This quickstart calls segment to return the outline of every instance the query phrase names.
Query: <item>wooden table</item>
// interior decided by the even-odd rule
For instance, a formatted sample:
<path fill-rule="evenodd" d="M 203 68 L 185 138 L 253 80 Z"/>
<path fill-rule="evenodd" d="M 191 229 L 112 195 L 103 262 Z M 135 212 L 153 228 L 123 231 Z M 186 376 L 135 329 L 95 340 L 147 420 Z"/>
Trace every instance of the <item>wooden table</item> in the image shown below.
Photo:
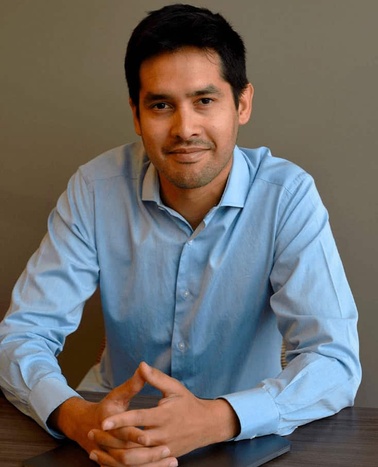
<path fill-rule="evenodd" d="M 292 442 L 292 451 L 264 465 L 268 467 L 291 467 L 324 466 L 331 467 L 335 466 L 352 467 L 373 467 L 378 466 L 378 409 L 360 408 L 346 408 L 335 416 L 320 420 L 299 428 L 294 433 L 288 437 Z M 22 414 L 7 401 L 0 391 L 0 467 L 21 467 L 23 460 L 48 450 L 60 444 L 49 435 L 32 420 Z M 153 405 L 156 399 L 146 396 L 136 398 L 133 407 L 144 407 Z M 92 394 L 83 394 L 89 400 L 98 400 L 98 395 Z"/>

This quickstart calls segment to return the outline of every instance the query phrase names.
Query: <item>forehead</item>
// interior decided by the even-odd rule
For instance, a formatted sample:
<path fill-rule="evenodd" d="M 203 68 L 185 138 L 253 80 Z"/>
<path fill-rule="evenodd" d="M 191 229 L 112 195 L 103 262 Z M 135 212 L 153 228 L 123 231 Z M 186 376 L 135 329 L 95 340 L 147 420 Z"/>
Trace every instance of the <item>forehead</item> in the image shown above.
<path fill-rule="evenodd" d="M 143 62 L 140 69 L 140 93 L 155 91 L 161 91 L 169 89 L 178 89 L 182 88 L 191 89 L 201 88 L 205 85 L 213 84 L 219 86 L 227 86 L 228 84 L 223 77 L 220 57 L 215 51 L 199 49 L 194 47 L 186 47 L 176 51 L 164 53 L 150 58 Z"/>

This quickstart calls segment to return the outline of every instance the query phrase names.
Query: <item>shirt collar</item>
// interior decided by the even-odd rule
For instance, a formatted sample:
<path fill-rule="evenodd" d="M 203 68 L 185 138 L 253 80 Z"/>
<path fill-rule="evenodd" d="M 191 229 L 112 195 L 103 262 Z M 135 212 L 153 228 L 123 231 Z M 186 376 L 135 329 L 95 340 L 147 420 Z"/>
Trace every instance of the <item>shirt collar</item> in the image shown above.
<path fill-rule="evenodd" d="M 249 167 L 241 150 L 235 145 L 232 166 L 224 192 L 220 201 L 219 206 L 244 207 L 250 184 L 250 172 Z M 160 196 L 160 187 L 158 174 L 152 163 L 150 163 L 145 174 L 142 187 L 142 201 L 154 201 L 160 206 L 163 204 Z"/>
<path fill-rule="evenodd" d="M 162 204 L 160 196 L 160 186 L 157 172 L 153 164 L 150 162 L 148 167 L 143 180 L 142 189 L 142 201 L 155 201 L 158 205 Z"/>
<path fill-rule="evenodd" d="M 223 194 L 219 204 L 219 206 L 244 207 L 245 202 L 250 186 L 250 170 L 242 151 L 235 145 L 234 151 L 232 168 Z"/>

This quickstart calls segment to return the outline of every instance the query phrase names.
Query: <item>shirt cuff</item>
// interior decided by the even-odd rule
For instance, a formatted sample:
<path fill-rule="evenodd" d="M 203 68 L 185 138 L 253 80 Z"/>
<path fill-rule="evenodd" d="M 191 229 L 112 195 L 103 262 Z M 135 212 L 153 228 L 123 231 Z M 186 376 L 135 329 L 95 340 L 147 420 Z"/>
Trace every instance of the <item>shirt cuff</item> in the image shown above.
<path fill-rule="evenodd" d="M 236 413 L 239 419 L 241 430 L 238 436 L 234 440 L 250 439 L 259 436 L 263 436 L 277 432 L 279 420 L 279 413 L 275 403 L 271 396 L 262 388 L 253 388 L 253 389 L 226 395 L 219 397 L 228 401 Z"/>
<path fill-rule="evenodd" d="M 63 434 L 57 431 L 51 429 L 47 424 L 47 420 L 53 411 L 66 400 L 72 397 L 81 397 L 78 393 L 71 388 L 64 382 L 56 378 L 47 378 L 39 381 L 33 388 L 29 396 L 29 405 L 33 418 L 47 431 L 56 438 L 64 438 Z"/>

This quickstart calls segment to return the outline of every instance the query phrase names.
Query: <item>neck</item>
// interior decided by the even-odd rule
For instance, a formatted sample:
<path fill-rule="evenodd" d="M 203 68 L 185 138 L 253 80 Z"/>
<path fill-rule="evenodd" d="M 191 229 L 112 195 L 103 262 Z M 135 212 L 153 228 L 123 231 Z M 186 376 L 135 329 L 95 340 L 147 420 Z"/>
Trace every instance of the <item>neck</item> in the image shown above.
<path fill-rule="evenodd" d="M 194 231 L 210 210 L 219 203 L 227 182 L 227 178 L 216 184 L 211 186 L 207 185 L 202 187 L 191 189 L 185 189 L 179 188 L 169 183 L 164 183 L 164 179 L 161 178 L 161 196 L 164 203 L 169 207 L 173 209 L 184 217 L 189 223 Z"/>

